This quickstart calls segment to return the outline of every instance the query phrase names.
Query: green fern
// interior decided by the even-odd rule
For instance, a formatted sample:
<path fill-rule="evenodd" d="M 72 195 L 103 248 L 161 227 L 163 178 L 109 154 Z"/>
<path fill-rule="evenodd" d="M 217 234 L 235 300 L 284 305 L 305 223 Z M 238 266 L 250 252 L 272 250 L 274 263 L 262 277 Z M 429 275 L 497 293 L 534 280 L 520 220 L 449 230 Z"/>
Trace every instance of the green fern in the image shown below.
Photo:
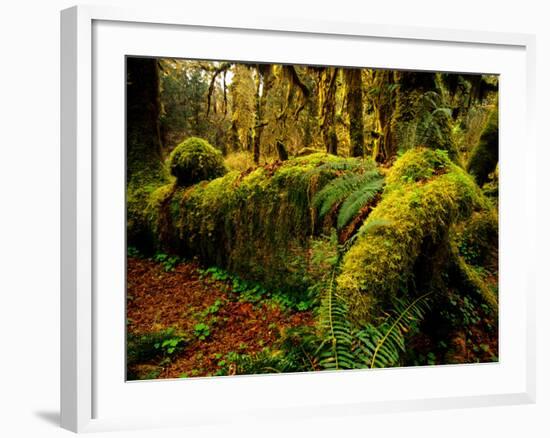
<path fill-rule="evenodd" d="M 342 204 L 338 214 L 337 223 L 337 228 L 341 229 L 351 221 L 363 207 L 369 203 L 382 188 L 384 181 L 382 177 L 377 177 L 375 178 L 365 180 L 354 192 L 350 194 Z"/>
<path fill-rule="evenodd" d="M 361 341 L 361 348 L 364 356 L 368 357 L 368 366 L 371 368 L 378 368 L 395 366 L 399 365 L 400 354 L 405 351 L 405 337 L 407 333 L 411 331 L 414 326 L 418 325 L 429 308 L 428 303 L 428 299 L 431 293 L 427 293 L 418 297 L 412 301 L 394 299 L 394 307 L 384 322 L 377 327 L 371 324 L 367 325 L 356 334 L 357 338 Z"/>
<path fill-rule="evenodd" d="M 333 180 L 317 193 L 313 199 L 313 205 L 318 211 L 318 215 L 321 219 L 327 215 L 336 205 L 342 203 L 338 213 L 337 224 L 338 229 L 343 228 L 364 206 L 368 204 L 383 187 L 384 179 L 376 169 L 370 169 L 360 173 L 347 173 Z"/>
<path fill-rule="evenodd" d="M 348 307 L 338 296 L 335 292 L 333 283 L 327 288 L 319 309 L 319 324 L 322 331 L 321 337 L 322 341 L 316 353 L 320 364 L 323 368 L 329 370 L 390 367 L 399 365 L 401 357 L 406 348 L 405 336 L 419 324 L 428 309 L 428 299 L 431 293 L 425 294 L 411 301 L 407 300 L 394 300 L 394 306 L 380 325 L 367 324 L 359 329 L 352 327 L 348 317 Z"/>
<path fill-rule="evenodd" d="M 319 310 L 319 325 L 322 335 L 322 341 L 316 353 L 320 364 L 323 368 L 328 370 L 349 369 L 356 368 L 356 363 L 352 348 L 353 342 L 352 328 L 348 318 L 348 309 L 346 304 L 336 296 L 334 279 L 335 273 L 333 271 L 331 281 L 323 296 Z"/>

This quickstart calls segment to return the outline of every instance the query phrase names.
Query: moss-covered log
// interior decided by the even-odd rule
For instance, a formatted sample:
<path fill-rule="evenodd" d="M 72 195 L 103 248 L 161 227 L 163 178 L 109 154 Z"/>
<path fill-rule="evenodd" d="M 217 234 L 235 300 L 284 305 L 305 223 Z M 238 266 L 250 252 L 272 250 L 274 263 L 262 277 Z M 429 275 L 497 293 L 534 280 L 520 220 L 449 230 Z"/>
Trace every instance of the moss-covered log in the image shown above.
<path fill-rule="evenodd" d="M 469 217 L 475 209 L 488 208 L 487 202 L 477 185 L 466 172 L 452 162 L 445 151 L 417 148 L 406 153 L 393 167 L 386 178 L 387 184 L 381 201 L 369 216 L 359 231 L 359 236 L 356 242 L 345 255 L 341 272 L 337 280 L 339 294 L 345 298 L 357 319 L 367 319 L 381 306 L 385 305 L 402 290 L 414 291 L 414 279 L 415 265 L 426 246 L 430 246 L 429 259 L 436 264 L 447 256 L 448 232 L 452 225 Z"/>
<path fill-rule="evenodd" d="M 187 188 L 169 184 L 158 189 L 153 195 L 148 209 L 151 225 L 163 248 L 182 255 L 199 257 L 204 263 L 223 267 L 253 279 L 289 285 L 293 283 L 292 272 L 298 277 L 303 277 L 301 270 L 307 266 L 307 241 L 323 227 L 316 220 L 316 214 L 312 207 L 312 197 L 330 181 L 344 172 L 352 172 L 361 168 L 363 160 L 352 158 L 344 158 L 322 153 L 315 153 L 310 155 L 260 167 L 250 172 L 229 172 L 225 176 Z"/>
<path fill-rule="evenodd" d="M 499 145 L 498 136 L 498 108 L 492 111 L 487 124 L 480 138 L 479 142 L 474 149 L 467 166 L 467 170 L 473 175 L 480 187 L 489 180 L 489 174 L 494 171 L 498 163 L 498 149 Z"/>

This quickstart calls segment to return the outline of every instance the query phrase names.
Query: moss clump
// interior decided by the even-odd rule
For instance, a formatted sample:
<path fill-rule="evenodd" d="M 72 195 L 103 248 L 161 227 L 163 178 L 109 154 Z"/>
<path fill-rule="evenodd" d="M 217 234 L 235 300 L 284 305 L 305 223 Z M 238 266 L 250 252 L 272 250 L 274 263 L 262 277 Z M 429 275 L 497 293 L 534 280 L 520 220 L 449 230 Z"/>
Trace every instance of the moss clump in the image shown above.
<path fill-rule="evenodd" d="M 433 242 L 432 247 L 437 247 L 438 242 L 445 241 L 449 226 L 470 216 L 475 207 L 480 208 L 487 203 L 474 181 L 442 152 L 421 148 L 406 152 L 390 171 L 387 177 L 388 184 L 380 202 L 363 224 L 364 234 L 360 229 L 358 239 L 344 257 L 341 273 L 337 279 L 339 293 L 344 296 L 357 319 L 368 319 L 376 305 L 385 303 L 401 289 L 406 289 L 414 274 L 415 263 L 427 242 Z M 369 226 L 381 222 L 382 226 Z"/>
<path fill-rule="evenodd" d="M 172 175 L 176 177 L 178 186 L 186 186 L 206 180 L 210 180 L 222 176 L 227 173 L 222 154 L 205 140 L 192 136 L 177 146 L 172 152 L 169 159 L 169 167 Z"/>
<path fill-rule="evenodd" d="M 485 128 L 481 135 L 479 142 L 474 149 L 467 165 L 467 169 L 475 178 L 477 183 L 481 186 L 489 180 L 489 174 L 493 172 L 497 166 L 498 160 L 498 109 L 492 111 Z"/>

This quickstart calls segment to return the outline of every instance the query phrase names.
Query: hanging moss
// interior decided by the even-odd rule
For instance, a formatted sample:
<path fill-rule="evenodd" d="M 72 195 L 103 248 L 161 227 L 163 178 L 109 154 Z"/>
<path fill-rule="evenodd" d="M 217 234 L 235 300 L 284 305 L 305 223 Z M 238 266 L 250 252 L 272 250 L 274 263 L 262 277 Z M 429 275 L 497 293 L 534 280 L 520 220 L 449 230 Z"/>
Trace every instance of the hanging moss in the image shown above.
<path fill-rule="evenodd" d="M 197 183 L 204 180 L 210 180 L 222 176 L 227 172 L 221 152 L 216 149 L 205 140 L 192 136 L 177 146 L 172 152 L 169 159 L 169 166 L 172 175 L 176 177 L 178 186 L 186 186 Z"/>
<path fill-rule="evenodd" d="M 499 143 L 498 138 L 498 108 L 492 111 L 487 124 L 481 136 L 478 144 L 474 149 L 467 165 L 467 169 L 474 177 L 479 185 L 481 186 L 489 180 L 489 176 L 491 172 L 495 171 L 498 161 L 498 147 Z"/>
<path fill-rule="evenodd" d="M 339 292 L 349 303 L 357 319 L 368 319 L 377 305 L 386 302 L 402 289 L 406 289 L 413 276 L 415 262 L 421 253 L 426 242 L 432 242 L 434 246 L 446 239 L 446 234 L 450 225 L 470 216 L 473 210 L 487 204 L 475 182 L 458 166 L 452 163 L 445 153 L 424 148 L 419 148 L 405 153 L 390 171 L 387 177 L 388 184 L 380 202 L 363 224 L 363 229 L 371 230 L 362 233 L 360 228 L 357 241 L 344 256 L 341 273 L 337 280 Z M 382 226 L 370 227 L 370 223 L 384 223 Z"/>

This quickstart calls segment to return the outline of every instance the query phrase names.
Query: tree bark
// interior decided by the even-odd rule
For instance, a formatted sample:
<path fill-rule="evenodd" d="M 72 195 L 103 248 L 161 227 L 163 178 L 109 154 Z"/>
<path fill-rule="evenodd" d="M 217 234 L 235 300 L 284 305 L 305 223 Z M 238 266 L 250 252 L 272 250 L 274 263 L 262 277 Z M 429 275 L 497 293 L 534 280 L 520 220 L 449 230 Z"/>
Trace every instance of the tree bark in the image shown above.
<path fill-rule="evenodd" d="M 335 114 L 336 80 L 338 72 L 338 68 L 328 67 L 322 69 L 319 74 L 318 86 L 319 124 L 321 134 L 327 153 L 337 155 L 337 138 L 335 128 Z"/>
<path fill-rule="evenodd" d="M 159 77 L 157 60 L 152 58 L 127 58 L 127 79 L 126 83 L 127 103 L 126 125 L 127 129 L 127 182 L 139 172 L 143 170 L 158 168 L 162 162 L 162 155 L 159 119 L 160 108 L 159 95 Z"/>
<path fill-rule="evenodd" d="M 267 104 L 267 96 L 269 91 L 272 87 L 274 82 L 274 78 L 272 70 L 272 65 L 266 64 L 261 64 L 257 66 L 256 107 L 256 120 L 254 134 L 253 155 L 254 163 L 259 164 L 261 144 L 261 137 L 264 127 L 268 124 L 265 119 Z"/>
<path fill-rule="evenodd" d="M 479 142 L 474 149 L 467 165 L 468 172 L 472 174 L 479 186 L 483 186 L 489 179 L 489 174 L 495 170 L 499 157 L 498 152 L 499 142 L 498 106 L 490 114 L 488 122 L 481 135 Z"/>
<path fill-rule="evenodd" d="M 279 160 L 281 161 L 285 161 L 288 160 L 288 153 L 286 149 L 284 144 L 280 141 L 279 140 L 276 142 L 276 146 Z"/>
<path fill-rule="evenodd" d="M 362 88 L 361 69 L 344 69 L 344 79 L 346 84 L 347 110 L 349 117 L 350 156 L 357 157 L 362 157 L 364 153 L 364 137 L 363 114 L 363 95 Z"/>
<path fill-rule="evenodd" d="M 156 237 L 150 228 L 146 210 L 151 193 L 166 182 L 166 176 L 163 164 L 159 124 L 160 105 L 159 100 L 159 76 L 157 60 L 150 58 L 127 58 L 127 80 L 126 84 L 127 100 L 127 111 L 126 115 L 127 137 L 126 151 L 127 155 L 127 244 L 138 246 L 146 252 L 153 251 Z"/>
<path fill-rule="evenodd" d="M 374 139 L 372 151 L 372 156 L 377 162 L 381 163 L 385 162 L 395 155 L 397 149 L 393 143 L 392 120 L 395 108 L 395 97 L 393 72 L 385 70 L 373 71 L 372 82 L 372 89 L 377 91 L 371 94 L 371 100 L 374 114 L 375 126 Z"/>

